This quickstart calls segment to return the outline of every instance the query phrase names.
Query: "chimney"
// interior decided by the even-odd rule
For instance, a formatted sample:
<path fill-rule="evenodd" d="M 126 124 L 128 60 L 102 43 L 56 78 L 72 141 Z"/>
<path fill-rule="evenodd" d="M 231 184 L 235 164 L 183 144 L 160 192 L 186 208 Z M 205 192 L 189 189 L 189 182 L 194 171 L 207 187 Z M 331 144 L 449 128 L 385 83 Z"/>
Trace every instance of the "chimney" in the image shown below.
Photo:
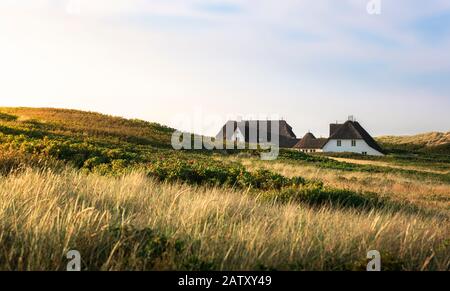
<path fill-rule="evenodd" d="M 353 115 L 349 115 L 348 117 L 348 121 L 352 121 L 353 123 L 354 119 Z"/>

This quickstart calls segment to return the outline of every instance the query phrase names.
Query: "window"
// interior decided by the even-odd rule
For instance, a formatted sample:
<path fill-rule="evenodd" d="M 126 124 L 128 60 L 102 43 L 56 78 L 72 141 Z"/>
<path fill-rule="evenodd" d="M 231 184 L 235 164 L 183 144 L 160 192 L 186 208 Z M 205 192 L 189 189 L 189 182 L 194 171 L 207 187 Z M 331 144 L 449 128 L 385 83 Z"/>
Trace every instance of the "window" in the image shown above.
<path fill-rule="evenodd" d="M 351 146 L 354 147 L 356 146 L 356 140 L 352 140 L 351 142 Z"/>
<path fill-rule="evenodd" d="M 340 147 L 342 145 L 342 141 L 341 140 L 337 140 L 337 146 Z"/>
<path fill-rule="evenodd" d="M 362 152 L 362 155 L 367 155 L 367 152 Z"/>

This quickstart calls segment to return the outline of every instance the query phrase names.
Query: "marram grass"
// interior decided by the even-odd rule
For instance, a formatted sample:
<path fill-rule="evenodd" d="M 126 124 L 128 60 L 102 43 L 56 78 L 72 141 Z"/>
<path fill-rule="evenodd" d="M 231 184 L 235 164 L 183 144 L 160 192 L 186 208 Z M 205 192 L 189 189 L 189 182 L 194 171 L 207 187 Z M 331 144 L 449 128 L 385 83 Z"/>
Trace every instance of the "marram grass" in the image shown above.
<path fill-rule="evenodd" d="M 265 200 L 243 189 L 238 189 L 158 182 L 141 172 L 134 172 L 118 177 L 84 174 L 69 168 L 55 172 L 50 170 L 27 170 L 0 178 L 0 270 L 65 270 L 68 261 L 65 256 L 68 251 L 75 249 L 81 253 L 83 270 L 330 270 L 364 270 L 367 262 L 366 255 L 370 249 L 380 250 L 383 270 L 448 270 L 450 265 L 449 237 L 450 233 L 448 221 L 439 217 L 403 212 L 381 207 L 368 210 L 335 207 L 328 205 L 312 207 L 298 202 L 281 203 Z"/>

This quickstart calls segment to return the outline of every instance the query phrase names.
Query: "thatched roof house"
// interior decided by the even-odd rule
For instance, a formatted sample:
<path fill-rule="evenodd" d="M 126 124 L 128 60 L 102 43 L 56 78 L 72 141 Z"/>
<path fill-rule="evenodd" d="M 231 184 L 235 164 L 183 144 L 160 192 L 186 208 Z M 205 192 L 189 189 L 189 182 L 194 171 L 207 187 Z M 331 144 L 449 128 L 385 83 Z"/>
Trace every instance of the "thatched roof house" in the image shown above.
<path fill-rule="evenodd" d="M 367 145 L 383 154 L 383 150 L 367 131 L 356 121 L 349 120 L 342 124 L 330 124 L 330 135 L 329 139 L 340 140 L 363 140 Z"/>
<path fill-rule="evenodd" d="M 308 132 L 304 137 L 299 140 L 293 147 L 294 148 L 301 149 L 306 152 L 312 152 L 321 151 L 321 150 L 328 140 L 327 138 L 316 138 L 312 133 Z"/>
<path fill-rule="evenodd" d="M 222 128 L 215 138 L 222 138 L 220 139 L 249 143 L 254 144 L 278 141 L 281 148 L 294 148 L 304 152 L 312 153 L 315 152 L 351 152 L 366 155 L 384 155 L 382 148 L 377 143 L 363 127 L 351 117 L 349 120 L 342 124 L 330 124 L 330 134 L 328 138 L 316 138 L 310 131 L 301 139 L 297 139 L 290 125 L 285 120 L 258 120 L 228 121 Z M 272 127 L 278 125 L 279 129 L 278 136 L 275 136 L 272 132 Z"/>
<path fill-rule="evenodd" d="M 245 120 L 241 121 L 228 121 L 222 128 L 216 136 L 216 138 L 221 138 L 225 140 L 229 140 L 250 143 L 256 143 L 279 140 L 279 146 L 283 148 L 291 148 L 299 141 L 293 131 L 291 126 L 285 120 Z M 278 122 L 279 133 L 278 131 L 278 136 L 272 134 L 272 130 L 277 124 Z M 227 127 L 232 130 L 227 131 Z"/>
<path fill-rule="evenodd" d="M 316 138 L 312 133 L 308 133 L 293 147 L 304 152 L 352 152 L 367 155 L 383 155 L 384 153 L 382 149 L 366 130 L 356 121 L 352 118 L 342 124 L 334 123 L 336 124 L 330 124 L 330 134 L 329 138 Z"/>

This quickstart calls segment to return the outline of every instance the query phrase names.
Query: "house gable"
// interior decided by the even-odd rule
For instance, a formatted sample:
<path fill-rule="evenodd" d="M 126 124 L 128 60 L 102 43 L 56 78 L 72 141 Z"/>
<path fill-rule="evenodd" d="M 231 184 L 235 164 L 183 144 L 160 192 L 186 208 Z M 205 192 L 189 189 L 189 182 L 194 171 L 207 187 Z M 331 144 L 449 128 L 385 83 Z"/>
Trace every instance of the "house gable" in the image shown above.
<path fill-rule="evenodd" d="M 383 150 L 378 144 L 371 136 L 358 122 L 349 120 L 335 129 L 334 134 L 330 135 L 329 140 L 364 140 L 367 145 L 372 148 L 379 153 L 383 154 Z M 331 131 L 331 125 L 330 128 Z"/>
<path fill-rule="evenodd" d="M 231 141 L 244 142 L 245 142 L 245 138 L 242 133 L 240 129 L 241 128 L 236 128 L 236 129 L 231 137 Z"/>

